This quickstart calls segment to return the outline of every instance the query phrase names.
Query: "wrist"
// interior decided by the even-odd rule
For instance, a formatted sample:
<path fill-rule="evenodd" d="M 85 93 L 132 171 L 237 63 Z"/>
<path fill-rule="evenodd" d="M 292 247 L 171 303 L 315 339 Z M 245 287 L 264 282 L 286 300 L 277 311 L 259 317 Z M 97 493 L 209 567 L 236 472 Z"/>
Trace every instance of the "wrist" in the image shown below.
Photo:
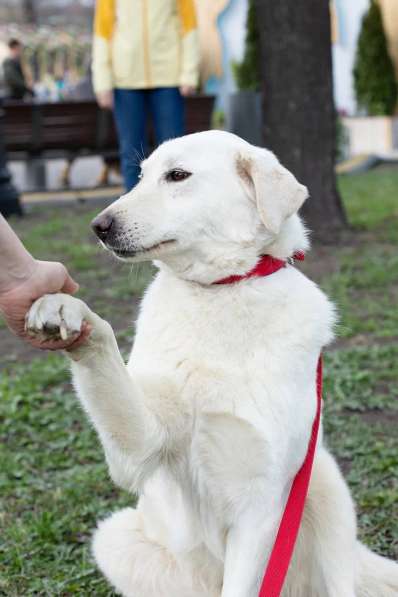
<path fill-rule="evenodd" d="M 6 270 L 0 273 L 0 296 L 3 296 L 14 290 L 28 281 L 32 276 L 37 267 L 38 262 L 26 251 L 25 253 L 18 254 L 14 260 L 11 259 L 7 266 Z"/>

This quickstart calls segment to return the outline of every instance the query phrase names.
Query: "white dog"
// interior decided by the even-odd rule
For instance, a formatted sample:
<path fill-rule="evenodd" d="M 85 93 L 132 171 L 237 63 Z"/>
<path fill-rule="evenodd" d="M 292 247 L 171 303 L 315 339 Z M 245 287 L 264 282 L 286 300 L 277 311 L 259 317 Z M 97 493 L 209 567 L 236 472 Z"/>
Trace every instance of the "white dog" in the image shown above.
<path fill-rule="evenodd" d="M 93 543 L 94 558 L 112 585 L 125 597 L 256 597 L 292 480 L 305 458 L 316 407 L 315 372 L 320 351 L 333 338 L 334 308 L 319 288 L 290 264 L 274 274 L 223 285 L 212 284 L 230 275 L 249 273 L 263 253 L 286 260 L 296 251 L 308 249 L 307 235 L 297 213 L 308 193 L 269 151 L 252 146 L 232 134 L 214 131 L 191 135 L 164 143 L 142 165 L 142 178 L 137 186 L 99 215 L 92 224 L 105 246 L 120 258 L 132 263 L 154 259 L 160 271 L 143 298 L 134 347 L 126 368 L 110 326 L 78 299 L 62 294 L 44 296 L 33 305 L 26 324 L 31 333 L 69 337 L 81 329 L 84 320 L 93 328 L 87 342 L 69 353 L 76 391 L 102 442 L 111 475 L 116 484 L 140 495 L 138 508 L 121 510 L 99 524 Z M 313 472 L 302 525 L 282 596 L 287 597 L 396 597 L 398 593 L 398 565 L 372 553 L 357 541 L 355 512 L 350 494 L 337 466 L 319 436 Z"/>

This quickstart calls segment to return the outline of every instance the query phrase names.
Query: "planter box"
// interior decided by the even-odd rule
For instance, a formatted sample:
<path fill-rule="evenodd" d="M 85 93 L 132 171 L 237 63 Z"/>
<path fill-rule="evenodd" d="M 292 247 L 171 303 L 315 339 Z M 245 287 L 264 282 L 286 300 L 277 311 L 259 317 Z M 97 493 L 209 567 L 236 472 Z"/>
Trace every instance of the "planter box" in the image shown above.
<path fill-rule="evenodd" d="M 380 155 L 390 154 L 398 150 L 398 117 L 393 117 L 381 116 L 379 117 L 347 117 L 342 119 L 344 126 L 347 131 L 349 139 L 349 152 L 351 156 L 366 154 L 382 154 Z"/>
<path fill-rule="evenodd" d="M 195 96 L 190 96 L 185 99 L 186 115 L 185 113 L 186 121 L 186 132 L 187 134 L 199 132 L 211 129 L 212 112 L 214 108 L 215 96 L 209 95 L 193 95 Z"/>
<path fill-rule="evenodd" d="M 229 96 L 229 103 L 227 113 L 226 126 L 227 130 L 241 137 L 250 143 L 257 145 L 263 145 L 263 130 L 262 107 L 261 103 L 262 99 L 261 93 L 252 91 L 240 91 Z"/>

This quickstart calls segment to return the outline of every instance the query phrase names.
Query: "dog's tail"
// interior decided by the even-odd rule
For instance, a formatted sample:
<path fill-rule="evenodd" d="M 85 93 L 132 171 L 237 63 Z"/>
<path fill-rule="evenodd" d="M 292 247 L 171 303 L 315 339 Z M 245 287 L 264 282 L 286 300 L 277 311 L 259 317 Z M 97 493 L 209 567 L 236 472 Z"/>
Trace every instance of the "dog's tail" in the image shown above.
<path fill-rule="evenodd" d="M 358 580 L 355 594 L 359 597 L 398 597 L 398 564 L 384 557 L 378 556 L 363 545 L 358 543 L 359 566 L 358 567 Z"/>

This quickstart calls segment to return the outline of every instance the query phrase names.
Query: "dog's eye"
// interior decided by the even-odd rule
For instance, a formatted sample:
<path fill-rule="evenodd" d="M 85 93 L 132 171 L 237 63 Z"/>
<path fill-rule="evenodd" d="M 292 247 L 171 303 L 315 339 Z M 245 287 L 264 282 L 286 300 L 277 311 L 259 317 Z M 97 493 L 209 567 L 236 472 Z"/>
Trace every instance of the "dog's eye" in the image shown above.
<path fill-rule="evenodd" d="M 183 170 L 181 169 L 173 169 L 166 173 L 165 178 L 167 182 L 178 182 L 182 181 L 191 176 L 191 173 Z"/>

